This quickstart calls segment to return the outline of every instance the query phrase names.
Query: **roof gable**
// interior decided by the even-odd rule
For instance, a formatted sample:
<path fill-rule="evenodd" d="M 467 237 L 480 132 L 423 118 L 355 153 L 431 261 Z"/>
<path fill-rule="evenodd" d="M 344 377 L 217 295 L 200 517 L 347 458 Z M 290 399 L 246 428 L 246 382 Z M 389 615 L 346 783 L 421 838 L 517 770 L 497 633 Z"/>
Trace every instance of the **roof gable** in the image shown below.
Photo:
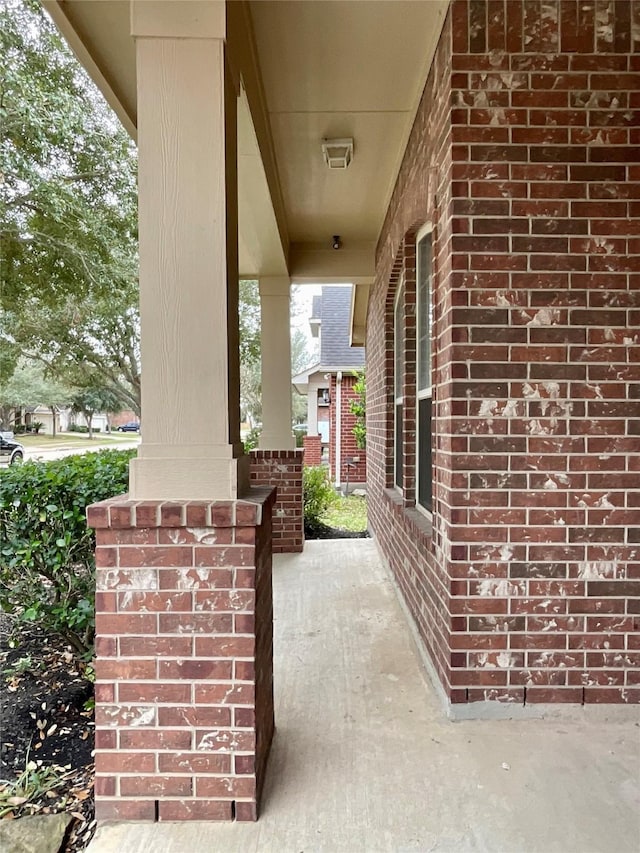
<path fill-rule="evenodd" d="M 360 369 L 364 367 L 365 361 L 365 351 L 363 347 L 350 347 L 350 320 L 352 293 L 352 285 L 347 286 L 323 286 L 319 306 L 314 303 L 313 307 L 314 313 L 319 308 L 319 316 L 321 320 L 320 339 L 320 368 L 349 369 Z"/>

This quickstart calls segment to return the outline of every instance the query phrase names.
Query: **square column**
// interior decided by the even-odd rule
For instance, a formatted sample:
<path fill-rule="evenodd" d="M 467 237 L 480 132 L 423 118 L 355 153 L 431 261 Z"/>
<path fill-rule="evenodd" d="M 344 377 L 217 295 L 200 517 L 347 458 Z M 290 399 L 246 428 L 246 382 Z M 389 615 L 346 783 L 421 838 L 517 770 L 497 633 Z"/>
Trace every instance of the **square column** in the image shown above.
<path fill-rule="evenodd" d="M 262 277 L 259 282 L 261 309 L 262 399 L 262 411 L 263 423 L 259 446 L 263 450 L 295 450 L 295 439 L 292 433 L 292 411 L 291 396 L 292 390 L 290 328 L 290 280 L 286 277 Z"/>
<path fill-rule="evenodd" d="M 96 654 L 96 813 L 98 820 L 255 820 L 274 728 L 272 658 L 271 519 L 275 490 L 254 488 L 250 501 L 136 502 L 120 497 L 89 507 L 88 520 L 97 535 Z"/>
<path fill-rule="evenodd" d="M 289 553 L 302 552 L 304 545 L 303 460 L 305 451 L 301 449 L 285 450 L 268 450 L 254 449 L 250 455 L 250 477 L 252 486 L 276 487 L 276 497 L 272 518 L 272 553 Z"/>
<path fill-rule="evenodd" d="M 242 456 L 239 428 L 237 201 L 237 89 L 226 56 L 226 11 L 225 2 L 161 2 L 133 0 L 130 23 L 136 42 L 138 108 L 140 287 L 142 390 L 142 444 L 131 466 L 131 497 L 138 499 L 234 499 L 248 485 L 248 463 Z"/>

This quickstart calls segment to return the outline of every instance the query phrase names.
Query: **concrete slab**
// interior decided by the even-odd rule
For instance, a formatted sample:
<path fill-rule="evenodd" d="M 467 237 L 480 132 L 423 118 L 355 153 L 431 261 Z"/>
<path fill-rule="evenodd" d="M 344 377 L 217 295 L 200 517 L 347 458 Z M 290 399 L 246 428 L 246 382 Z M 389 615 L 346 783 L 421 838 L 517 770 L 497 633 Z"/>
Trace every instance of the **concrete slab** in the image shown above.
<path fill-rule="evenodd" d="M 272 751 L 261 819 L 255 824 L 104 824 L 89 847 L 90 853 L 339 853 L 397 853 L 436 851 L 507 853 L 637 853 L 640 849 L 640 717 L 604 712 L 598 720 L 581 714 L 552 716 L 541 720 L 492 720 L 452 722 L 446 718 L 433 688 L 429 685 L 391 583 L 379 561 L 374 542 L 363 540 L 308 542 L 302 555 L 280 555 L 274 569 L 276 625 L 276 736 Z"/>

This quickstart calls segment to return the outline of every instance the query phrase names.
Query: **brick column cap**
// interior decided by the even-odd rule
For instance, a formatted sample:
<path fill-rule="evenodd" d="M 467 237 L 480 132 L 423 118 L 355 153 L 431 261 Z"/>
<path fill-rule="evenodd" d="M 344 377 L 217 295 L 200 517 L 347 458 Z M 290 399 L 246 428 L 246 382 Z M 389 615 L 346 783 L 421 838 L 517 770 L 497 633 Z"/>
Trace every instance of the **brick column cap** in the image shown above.
<path fill-rule="evenodd" d="M 302 461 L 303 452 L 303 448 L 299 448 L 283 450 L 273 450 L 256 448 L 250 451 L 251 456 L 260 459 L 286 459 L 291 460 L 292 458 L 296 461 Z"/>
<path fill-rule="evenodd" d="M 181 500 L 175 501 L 157 500 L 135 501 L 125 494 L 87 506 L 87 526 L 97 529 L 121 528 L 185 527 L 189 526 L 208 527 L 254 527 L 262 523 L 263 508 L 274 505 L 277 490 L 267 487 L 251 487 L 241 499 L 233 501 L 195 501 Z M 275 451 L 262 451 L 270 454 Z"/>

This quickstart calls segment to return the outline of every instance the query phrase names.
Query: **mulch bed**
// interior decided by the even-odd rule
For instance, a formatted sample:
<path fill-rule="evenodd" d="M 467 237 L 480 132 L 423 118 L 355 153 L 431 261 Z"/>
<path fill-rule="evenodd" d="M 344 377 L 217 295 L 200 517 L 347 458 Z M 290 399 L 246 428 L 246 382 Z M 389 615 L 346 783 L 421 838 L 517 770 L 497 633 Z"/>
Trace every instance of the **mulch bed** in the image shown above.
<path fill-rule="evenodd" d="M 85 666 L 61 640 L 46 636 L 35 630 L 22 629 L 11 635 L 11 621 L 5 615 L 0 623 L 0 730 L 2 734 L 0 753 L 0 816 L 4 819 L 16 819 L 28 815 L 68 812 L 74 817 L 63 849 L 65 853 L 76 853 L 85 849 L 95 832 L 93 785 L 94 715 L 89 703 L 93 695 L 93 685 L 84 675 Z M 31 782 L 25 791 L 17 791 L 13 783 L 31 773 Z"/>
<path fill-rule="evenodd" d="M 306 540 L 335 539 L 345 539 L 370 538 L 369 534 L 366 530 L 357 532 L 347 530 L 333 527 L 322 524 L 312 526 L 305 524 L 304 532 Z"/>

